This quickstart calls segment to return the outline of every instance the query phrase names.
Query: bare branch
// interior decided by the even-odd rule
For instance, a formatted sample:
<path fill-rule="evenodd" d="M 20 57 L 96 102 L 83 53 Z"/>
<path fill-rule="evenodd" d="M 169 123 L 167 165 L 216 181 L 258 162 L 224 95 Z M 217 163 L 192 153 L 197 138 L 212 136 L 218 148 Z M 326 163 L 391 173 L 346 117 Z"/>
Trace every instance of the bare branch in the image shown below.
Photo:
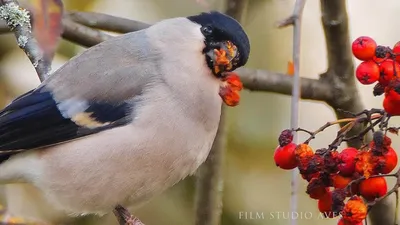
<path fill-rule="evenodd" d="M 361 101 L 361 99 L 355 83 L 354 74 L 354 67 L 351 50 L 350 43 L 349 27 L 348 18 L 345 0 L 321 0 L 321 19 L 325 35 L 326 41 L 328 64 L 328 71 L 322 75 L 320 79 L 331 84 L 332 88 L 333 98 L 326 102 L 335 109 L 338 120 L 347 116 L 342 110 L 348 111 L 353 113 L 360 112 L 365 108 Z M 384 200 L 377 204 L 369 214 L 371 221 L 373 225 L 380 224 L 391 224 L 393 221 L 393 207 Z M 347 142 L 350 147 L 360 147 L 363 143 L 358 139 L 353 139 Z M 351 135 L 359 133 L 364 128 L 361 126 L 356 126 Z"/>
<path fill-rule="evenodd" d="M 270 92 L 288 95 L 292 95 L 292 88 L 294 81 L 294 77 L 286 74 L 267 71 L 258 69 L 245 68 L 241 68 L 237 70 L 237 71 L 245 87 L 246 88 L 252 91 L 261 91 Z M 307 78 L 300 78 L 301 88 L 301 98 L 305 99 L 323 101 L 327 101 L 331 99 L 333 95 L 330 91 L 330 84 L 323 82 L 319 80 Z"/>
<path fill-rule="evenodd" d="M 86 47 L 91 47 L 112 37 L 112 36 L 105 33 L 85 26 L 68 19 L 64 19 L 63 21 L 64 31 L 62 35 L 63 38 L 70 41 L 83 46 Z"/>
<path fill-rule="evenodd" d="M 222 107 L 221 119 L 216 137 L 209 155 L 205 163 L 198 169 L 195 199 L 196 211 L 196 218 L 195 225 L 215 225 L 219 224 L 221 211 L 222 211 L 222 205 L 221 201 L 223 185 L 222 172 L 222 166 L 224 159 L 224 155 L 226 142 L 224 117 L 224 107 Z"/>
<path fill-rule="evenodd" d="M 42 81 L 48 76 L 51 69 L 51 65 L 45 60 L 44 60 L 42 51 L 40 48 L 31 31 L 30 17 L 28 12 L 24 9 L 20 8 L 18 1 L 14 0 L 0 0 L 0 17 L 6 21 L 6 25 L 13 31 L 17 40 L 18 46 L 23 50 L 30 60 L 36 71 L 38 75 L 40 80 Z"/>
<path fill-rule="evenodd" d="M 126 33 L 140 30 L 146 28 L 150 26 L 149 24 L 133 20 L 117 17 L 105 14 L 100 13 L 88 12 L 82 12 L 72 11 L 67 13 L 67 17 L 76 22 L 89 27 L 107 31 L 110 31 L 120 33 Z"/>
<path fill-rule="evenodd" d="M 292 87 L 291 112 L 291 129 L 297 129 L 299 122 L 299 103 L 301 95 L 300 70 L 300 61 L 301 39 L 301 26 L 303 10 L 306 2 L 306 0 L 296 0 L 294 8 L 293 13 L 290 17 L 281 22 L 278 26 L 281 27 L 285 27 L 289 25 L 293 25 L 293 55 L 294 73 Z M 298 169 L 292 171 L 291 186 L 291 197 L 290 202 L 291 212 L 297 212 L 298 202 L 299 173 Z M 293 141 L 298 144 L 298 137 L 297 133 L 294 133 Z M 293 225 L 297 225 L 297 220 L 291 217 L 290 222 Z"/>

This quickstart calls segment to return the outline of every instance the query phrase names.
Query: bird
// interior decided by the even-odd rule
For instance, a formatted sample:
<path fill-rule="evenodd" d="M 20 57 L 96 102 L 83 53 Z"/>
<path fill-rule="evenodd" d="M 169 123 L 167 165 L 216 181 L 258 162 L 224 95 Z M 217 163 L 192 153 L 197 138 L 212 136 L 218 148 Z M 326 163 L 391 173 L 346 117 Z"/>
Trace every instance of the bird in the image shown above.
<path fill-rule="evenodd" d="M 145 29 L 113 37 L 84 51 L 71 59 L 53 73 L 36 88 L 16 98 L 0 112 L 0 184 L 27 183 L 38 189 L 53 207 L 70 215 L 107 214 L 118 206 L 139 207 L 188 176 L 193 175 L 209 154 L 218 129 L 223 104 L 237 106 L 239 99 L 239 91 L 243 88 L 240 79 L 233 71 L 247 64 L 250 53 L 250 41 L 241 23 L 229 16 L 214 10 L 185 17 L 176 17 L 162 20 Z"/>

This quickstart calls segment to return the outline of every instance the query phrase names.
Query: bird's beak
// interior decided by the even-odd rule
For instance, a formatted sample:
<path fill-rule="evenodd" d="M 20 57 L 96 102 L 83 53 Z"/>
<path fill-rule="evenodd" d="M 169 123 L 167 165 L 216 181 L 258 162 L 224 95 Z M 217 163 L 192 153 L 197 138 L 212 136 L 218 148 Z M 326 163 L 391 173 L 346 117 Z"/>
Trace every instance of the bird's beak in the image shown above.
<path fill-rule="evenodd" d="M 224 76 L 220 79 L 221 84 L 220 85 L 220 89 L 219 94 L 222 99 L 226 105 L 233 107 L 238 105 L 240 100 L 240 92 L 243 88 L 243 85 L 239 77 L 236 73 L 232 72 L 224 72 Z"/>
<path fill-rule="evenodd" d="M 236 68 L 236 65 L 239 59 L 239 54 L 237 48 L 232 42 L 228 41 L 224 41 L 222 42 L 214 43 L 211 49 L 206 53 L 208 57 L 212 60 L 212 70 L 213 74 L 220 78 L 224 76 L 224 72 L 229 72 Z"/>

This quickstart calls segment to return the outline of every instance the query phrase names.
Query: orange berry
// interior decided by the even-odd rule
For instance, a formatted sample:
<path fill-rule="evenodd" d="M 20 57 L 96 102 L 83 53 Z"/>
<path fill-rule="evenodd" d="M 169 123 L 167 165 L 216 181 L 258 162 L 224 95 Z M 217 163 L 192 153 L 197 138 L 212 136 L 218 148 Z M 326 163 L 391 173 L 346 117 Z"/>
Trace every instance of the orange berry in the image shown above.
<path fill-rule="evenodd" d="M 307 144 L 302 143 L 302 144 L 297 145 L 296 150 L 295 148 L 295 153 L 296 157 L 298 160 L 302 158 L 312 157 L 314 154 L 314 152 L 312 148 Z"/>
<path fill-rule="evenodd" d="M 361 84 L 367 85 L 372 84 L 379 80 L 380 75 L 380 71 L 379 66 L 375 62 L 371 60 L 372 61 L 365 61 L 358 65 L 356 69 L 356 77 Z"/>
<path fill-rule="evenodd" d="M 339 174 L 334 174 L 331 176 L 333 187 L 339 189 L 345 189 L 349 185 L 352 180 L 353 182 L 352 178 L 348 177 L 345 177 Z M 352 193 L 349 193 L 346 195 L 351 196 L 358 193 L 358 185 L 357 183 L 353 183 L 351 186 L 351 190 L 348 191 Z"/>
<path fill-rule="evenodd" d="M 362 175 L 366 177 L 367 178 L 372 175 L 376 175 L 377 173 L 377 171 L 375 170 L 377 163 L 375 159 L 376 159 L 370 150 L 366 151 L 359 151 L 357 155 L 355 160 L 356 162 L 355 172 L 356 172 L 360 175 Z"/>
<path fill-rule="evenodd" d="M 375 55 L 375 51 L 377 46 L 376 42 L 371 38 L 366 36 L 362 36 L 358 38 L 352 43 L 352 51 L 354 56 L 358 59 L 363 61 L 372 59 Z"/>
<path fill-rule="evenodd" d="M 332 181 L 334 189 L 335 188 L 342 189 L 347 187 L 347 186 L 352 180 L 351 178 L 342 176 L 338 174 L 334 174 L 332 177 Z"/>
<path fill-rule="evenodd" d="M 275 151 L 274 154 L 274 160 L 277 166 L 281 168 L 286 170 L 290 170 L 295 168 L 297 167 L 297 163 L 295 154 L 295 150 L 297 145 L 293 143 L 290 143 L 282 147 L 278 146 Z"/>
<path fill-rule="evenodd" d="M 396 76 L 400 75 L 400 64 L 395 61 L 388 59 L 380 64 L 379 66 L 380 72 L 379 83 L 380 83 L 385 86 L 388 85 L 393 78 L 395 76 Z"/>
<path fill-rule="evenodd" d="M 369 178 L 364 180 L 360 182 L 359 187 L 360 194 L 368 201 L 372 201 L 376 198 L 378 198 L 384 196 L 387 192 L 387 185 L 386 181 L 384 177 L 375 177 L 373 178 Z"/>
<path fill-rule="evenodd" d="M 347 202 L 344 207 L 342 212 L 341 212 L 343 219 L 351 224 L 356 224 L 360 223 L 366 218 L 367 214 L 367 207 L 363 200 L 360 197 L 356 196 L 352 196 Z"/>
<path fill-rule="evenodd" d="M 337 166 L 340 173 L 345 176 L 350 176 L 354 173 L 355 169 L 355 160 L 357 153 L 358 155 L 358 150 L 355 148 L 350 147 L 344 149 L 339 153 L 338 160 L 338 164 Z"/>

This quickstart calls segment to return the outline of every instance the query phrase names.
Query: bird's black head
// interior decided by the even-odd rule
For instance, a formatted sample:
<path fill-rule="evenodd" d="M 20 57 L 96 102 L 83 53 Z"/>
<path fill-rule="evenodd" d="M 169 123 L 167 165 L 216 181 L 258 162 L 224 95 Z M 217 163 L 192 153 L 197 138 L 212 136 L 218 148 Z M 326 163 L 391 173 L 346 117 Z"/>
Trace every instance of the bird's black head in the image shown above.
<path fill-rule="evenodd" d="M 229 72 L 234 70 L 239 67 L 243 66 L 247 63 L 250 51 L 250 43 L 247 35 L 238 21 L 224 14 L 214 11 L 205 13 L 188 17 L 188 19 L 200 25 L 201 25 L 201 31 L 205 37 L 205 43 L 206 47 L 203 51 L 208 65 L 214 74 L 218 77 L 223 76 L 223 72 Z"/>

